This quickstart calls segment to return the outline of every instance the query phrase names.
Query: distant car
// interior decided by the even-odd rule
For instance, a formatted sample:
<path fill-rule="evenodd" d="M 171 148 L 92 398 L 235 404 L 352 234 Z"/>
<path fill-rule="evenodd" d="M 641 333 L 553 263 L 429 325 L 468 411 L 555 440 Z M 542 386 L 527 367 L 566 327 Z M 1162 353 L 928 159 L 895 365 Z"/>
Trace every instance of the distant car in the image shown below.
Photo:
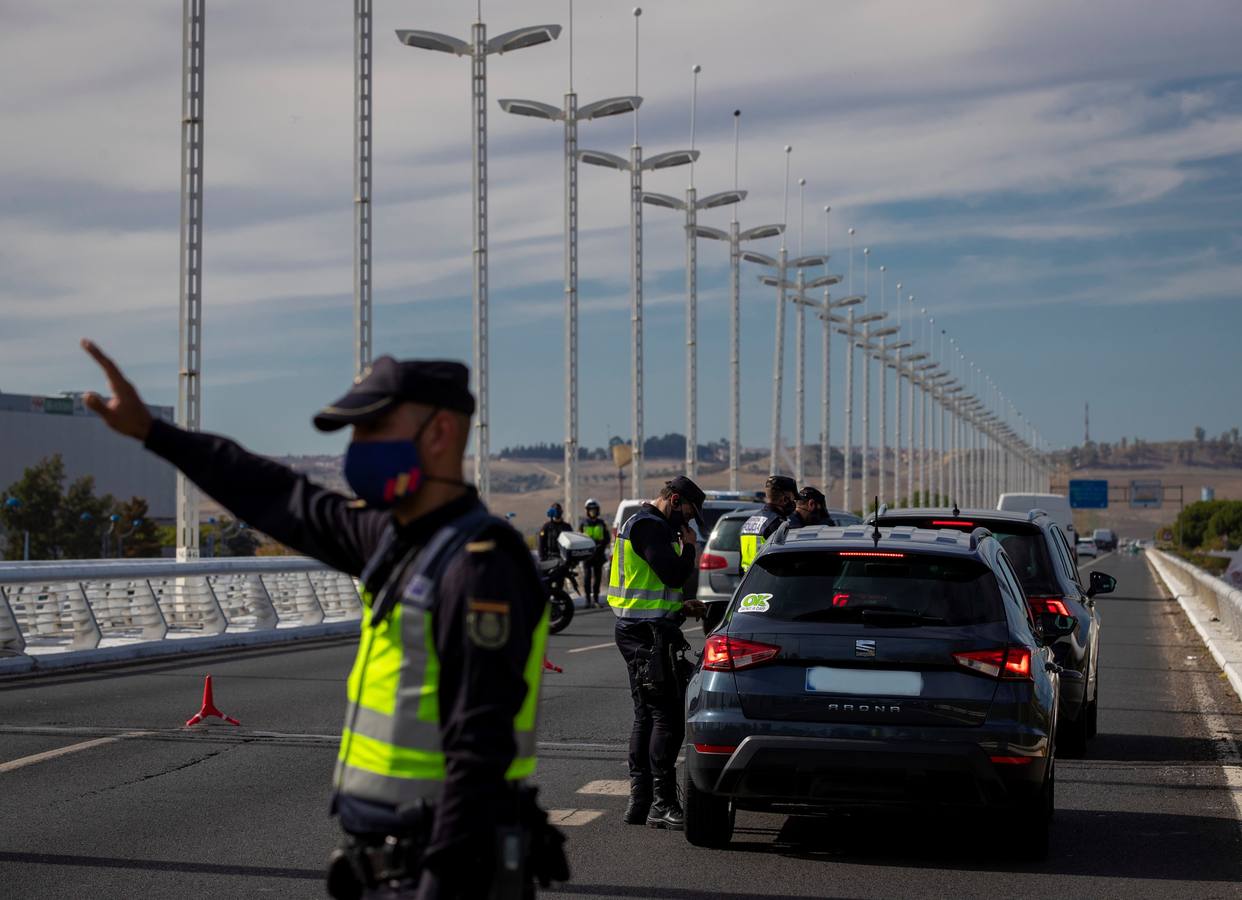
<path fill-rule="evenodd" d="M 1076 552 L 1079 558 L 1085 557 L 1098 558 L 1100 552 L 1095 540 L 1088 538 L 1080 538 L 1076 544 Z"/>
<path fill-rule="evenodd" d="M 1054 753 L 1060 676 L 1047 642 L 1075 625 L 1072 616 L 1041 633 L 999 541 L 982 528 L 969 533 L 924 529 L 844 527 L 807 527 L 772 535 L 741 582 L 724 623 L 707 638 L 701 662 L 687 690 L 685 837 L 694 846 L 725 847 L 732 838 L 736 811 L 747 810 L 801 816 L 843 809 L 919 807 L 970 809 L 1005 834 L 1017 852 L 1037 858 L 1046 855 L 1054 800 Z"/>
<path fill-rule="evenodd" d="M 1110 529 L 1102 528 L 1098 528 L 1093 531 L 1092 538 L 1100 551 L 1105 552 L 1117 550 L 1119 542 L 1116 533 Z"/>

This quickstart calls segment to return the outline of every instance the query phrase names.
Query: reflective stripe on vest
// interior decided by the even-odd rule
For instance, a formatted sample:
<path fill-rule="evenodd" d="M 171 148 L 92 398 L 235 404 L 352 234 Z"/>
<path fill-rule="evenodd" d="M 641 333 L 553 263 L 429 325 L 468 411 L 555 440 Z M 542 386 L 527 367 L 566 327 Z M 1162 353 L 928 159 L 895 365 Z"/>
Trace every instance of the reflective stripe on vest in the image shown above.
<path fill-rule="evenodd" d="M 364 615 L 358 652 L 348 682 L 348 707 L 335 774 L 335 789 L 342 794 L 398 807 L 417 800 L 434 801 L 440 797 L 445 776 L 445 759 L 441 743 L 439 705 L 440 664 L 434 643 L 433 615 L 434 591 L 414 592 L 407 587 L 391 613 L 373 626 L 369 613 L 374 598 L 364 590 Z M 514 781 L 534 774 L 538 703 L 550 612 L 546 606 L 534 632 L 524 671 L 527 693 L 514 720 L 516 753 L 504 777 Z M 421 577 L 416 573 L 410 584 Z"/>
<path fill-rule="evenodd" d="M 665 585 L 650 566 L 633 548 L 629 538 L 634 524 L 645 519 L 657 520 L 664 528 L 670 528 L 665 520 L 652 511 L 644 509 L 625 522 L 619 532 L 614 545 L 607 597 L 610 606 L 618 617 L 654 619 L 671 617 L 681 611 L 683 604 L 681 586 L 671 587 Z M 674 552 L 680 555 L 682 548 L 680 541 L 673 541 Z"/>

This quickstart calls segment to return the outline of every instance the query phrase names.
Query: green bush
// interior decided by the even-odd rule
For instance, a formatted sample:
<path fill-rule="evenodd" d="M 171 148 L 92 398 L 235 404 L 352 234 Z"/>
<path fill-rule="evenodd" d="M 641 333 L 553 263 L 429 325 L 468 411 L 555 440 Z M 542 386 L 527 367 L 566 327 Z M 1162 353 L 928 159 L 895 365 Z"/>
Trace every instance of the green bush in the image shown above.
<path fill-rule="evenodd" d="M 1224 549 L 1236 547 L 1242 539 L 1242 500 L 1214 500 L 1191 503 L 1182 510 L 1174 524 L 1174 531 L 1182 547 L 1192 549 L 1206 546 Z"/>

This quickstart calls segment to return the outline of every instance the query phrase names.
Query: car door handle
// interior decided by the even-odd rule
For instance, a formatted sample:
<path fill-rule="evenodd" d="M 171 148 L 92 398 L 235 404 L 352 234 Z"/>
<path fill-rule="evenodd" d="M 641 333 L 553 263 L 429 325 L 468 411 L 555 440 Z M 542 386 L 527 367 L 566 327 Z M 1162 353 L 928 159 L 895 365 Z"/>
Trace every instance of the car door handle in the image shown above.
<path fill-rule="evenodd" d="M 1047 672 L 1059 674 L 1064 671 L 1063 667 L 1052 661 L 1047 661 L 1045 664 L 1045 671 Z"/>

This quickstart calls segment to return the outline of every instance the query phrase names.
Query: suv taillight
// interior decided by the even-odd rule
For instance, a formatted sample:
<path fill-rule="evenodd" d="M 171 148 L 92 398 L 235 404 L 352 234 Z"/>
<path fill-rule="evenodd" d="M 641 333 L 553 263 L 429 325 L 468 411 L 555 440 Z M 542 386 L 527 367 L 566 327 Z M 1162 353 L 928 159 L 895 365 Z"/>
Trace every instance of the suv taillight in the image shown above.
<path fill-rule="evenodd" d="M 1071 615 L 1062 597 L 1057 595 L 1049 596 L 1029 596 L 1028 601 L 1033 612 L 1037 615 L 1045 613 L 1061 616 L 1067 616 Z"/>
<path fill-rule="evenodd" d="M 752 667 L 776 657 L 782 649 L 778 646 L 732 638 L 725 635 L 713 635 L 706 640 L 703 656 L 703 668 L 712 671 L 734 671 Z"/>
<path fill-rule="evenodd" d="M 955 661 L 962 667 L 989 677 L 1010 680 L 1032 680 L 1032 659 L 1030 650 L 1024 647 L 1010 647 L 986 650 L 958 652 L 953 654 Z"/>
<path fill-rule="evenodd" d="M 726 558 L 712 553 L 705 552 L 700 556 L 699 567 L 702 570 L 714 570 L 723 569 L 728 567 L 728 562 Z"/>

